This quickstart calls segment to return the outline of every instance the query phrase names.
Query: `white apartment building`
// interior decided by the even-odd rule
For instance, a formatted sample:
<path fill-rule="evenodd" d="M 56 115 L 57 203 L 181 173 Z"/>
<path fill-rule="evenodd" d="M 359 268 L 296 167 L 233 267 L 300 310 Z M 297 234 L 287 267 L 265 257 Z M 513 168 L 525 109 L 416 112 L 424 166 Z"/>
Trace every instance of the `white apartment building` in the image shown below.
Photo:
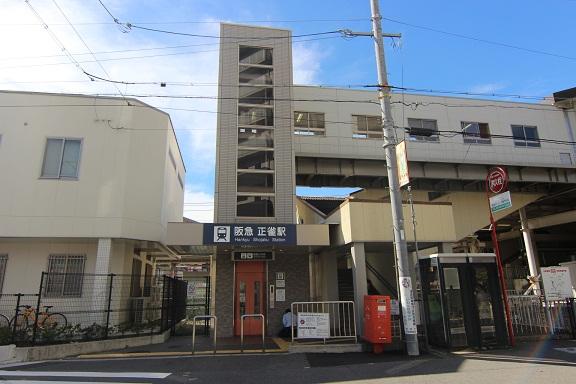
<path fill-rule="evenodd" d="M 0 208 L 0 289 L 2 293 L 37 293 L 42 271 L 64 273 L 152 275 L 155 261 L 172 257 L 163 244 L 167 230 L 167 222 L 182 222 L 185 168 L 169 115 L 137 100 L 79 95 L 1 91 L 0 96 Z M 65 284 L 61 287 L 64 291 L 78 289 L 77 284 Z"/>

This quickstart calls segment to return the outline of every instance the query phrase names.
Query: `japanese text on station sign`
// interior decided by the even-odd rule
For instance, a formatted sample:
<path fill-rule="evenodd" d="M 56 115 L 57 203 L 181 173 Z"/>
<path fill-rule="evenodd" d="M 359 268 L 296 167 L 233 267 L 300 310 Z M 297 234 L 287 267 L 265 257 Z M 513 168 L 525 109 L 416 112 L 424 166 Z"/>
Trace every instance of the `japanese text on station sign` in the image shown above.
<path fill-rule="evenodd" d="M 296 245 L 296 227 L 292 224 L 204 224 L 204 244 L 238 244 L 242 245 L 271 244 Z"/>

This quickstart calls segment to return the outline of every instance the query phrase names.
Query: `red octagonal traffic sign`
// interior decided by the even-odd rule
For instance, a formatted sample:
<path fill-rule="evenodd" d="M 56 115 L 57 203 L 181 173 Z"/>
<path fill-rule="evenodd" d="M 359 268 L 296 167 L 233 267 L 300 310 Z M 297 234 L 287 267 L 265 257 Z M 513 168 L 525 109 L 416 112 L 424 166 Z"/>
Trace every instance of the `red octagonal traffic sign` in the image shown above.
<path fill-rule="evenodd" d="M 490 169 L 486 180 L 487 188 L 492 192 L 496 194 L 500 193 L 506 190 L 508 186 L 508 175 L 505 169 L 501 167 L 495 167 Z"/>

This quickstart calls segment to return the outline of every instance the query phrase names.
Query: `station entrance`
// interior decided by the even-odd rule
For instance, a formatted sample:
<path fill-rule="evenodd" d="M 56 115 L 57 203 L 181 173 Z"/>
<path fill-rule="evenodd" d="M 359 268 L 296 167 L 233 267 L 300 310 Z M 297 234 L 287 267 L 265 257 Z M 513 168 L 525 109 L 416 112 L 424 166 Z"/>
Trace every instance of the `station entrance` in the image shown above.
<path fill-rule="evenodd" d="M 463 348 L 467 347 L 482 348 L 506 345 L 506 325 L 501 292 L 498 277 L 496 263 L 494 254 L 439 254 L 428 256 L 420 261 L 420 266 L 422 273 L 422 281 L 429 340 L 430 344 L 450 348 Z"/>
<path fill-rule="evenodd" d="M 266 287 L 265 280 L 265 273 L 266 261 L 243 261 L 241 262 L 235 262 L 235 301 L 234 305 L 235 309 L 234 334 L 239 337 L 241 330 L 241 322 L 244 321 L 244 335 L 262 335 L 262 319 L 253 317 L 248 317 L 242 320 L 242 315 L 261 314 L 266 313 L 265 302 L 265 291 Z"/>

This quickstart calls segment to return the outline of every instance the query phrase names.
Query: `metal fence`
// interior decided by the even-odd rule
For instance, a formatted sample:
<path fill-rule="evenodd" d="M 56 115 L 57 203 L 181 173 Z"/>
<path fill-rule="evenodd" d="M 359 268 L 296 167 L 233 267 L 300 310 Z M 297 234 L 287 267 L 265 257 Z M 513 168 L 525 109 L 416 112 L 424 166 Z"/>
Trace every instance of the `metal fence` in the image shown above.
<path fill-rule="evenodd" d="M 43 272 L 41 277 L 40 285 L 36 293 L 25 294 L 21 293 L 0 295 L 0 344 L 14 343 L 21 346 L 62 343 L 73 341 L 85 341 L 159 333 L 174 328 L 177 322 L 185 317 L 186 299 L 186 282 L 165 276 L 76 274 L 48 273 Z"/>
<path fill-rule="evenodd" d="M 576 310 L 573 297 L 565 300 L 553 301 L 549 301 L 545 300 L 544 296 L 509 294 L 508 299 L 510 307 L 512 323 L 515 335 L 520 337 L 529 336 L 536 336 L 553 335 L 561 337 L 566 336 L 576 338 Z"/>
<path fill-rule="evenodd" d="M 304 335 L 298 334 L 295 324 L 298 318 L 298 313 L 328 314 L 329 328 L 330 333 L 328 337 L 319 337 L 323 340 L 338 338 L 347 338 L 357 340 L 355 316 L 355 306 L 353 301 L 325 301 L 321 302 L 295 302 L 291 304 L 291 310 L 293 318 L 292 337 L 293 342 L 295 339 L 308 338 Z"/>

